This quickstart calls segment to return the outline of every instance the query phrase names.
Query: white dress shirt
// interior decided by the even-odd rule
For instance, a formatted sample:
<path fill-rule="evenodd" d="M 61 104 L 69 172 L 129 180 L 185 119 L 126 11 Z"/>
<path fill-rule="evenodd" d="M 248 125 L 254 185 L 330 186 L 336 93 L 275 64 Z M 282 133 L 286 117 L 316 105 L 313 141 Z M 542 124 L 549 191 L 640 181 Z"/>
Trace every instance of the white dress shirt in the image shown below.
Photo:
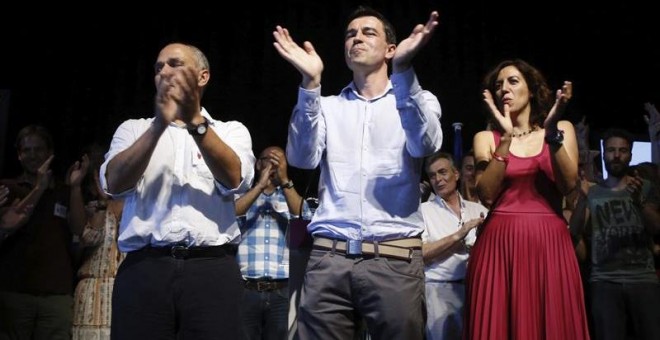
<path fill-rule="evenodd" d="M 123 193 L 114 195 L 125 199 L 118 240 L 120 250 L 126 252 L 136 250 L 148 245 L 155 246 L 165 246 L 182 241 L 191 246 L 213 246 L 240 241 L 240 232 L 235 215 L 234 194 L 245 192 L 250 188 L 254 175 L 255 158 L 252 151 L 252 141 L 248 130 L 242 123 L 234 121 L 224 122 L 212 119 L 206 110 L 202 108 L 202 114 L 209 122 L 209 127 L 240 157 L 242 181 L 237 188 L 226 188 L 215 179 L 205 162 L 197 145 L 185 127 L 171 123 L 162 134 L 145 171 L 135 187 Z M 104 162 L 100 169 L 100 178 L 103 189 L 107 192 L 107 182 L 105 176 L 107 165 L 116 155 L 129 147 L 151 126 L 154 118 L 127 120 L 120 125 L 114 135 Z"/>
<path fill-rule="evenodd" d="M 486 216 L 488 209 L 481 204 L 465 200 L 460 196 L 461 212 L 461 216 L 457 216 L 440 196 L 436 196 L 433 200 L 422 203 L 421 208 L 424 220 L 425 229 L 422 235 L 422 239 L 424 243 L 428 243 L 439 240 L 449 235 L 456 233 L 462 224 L 470 220 L 479 218 L 482 213 Z M 425 265 L 425 278 L 426 282 L 436 282 L 460 280 L 465 279 L 469 254 L 465 252 L 455 253 L 446 258 L 434 261 Z M 465 244 L 472 246 L 476 239 L 476 229 L 471 229 L 465 239 Z"/>

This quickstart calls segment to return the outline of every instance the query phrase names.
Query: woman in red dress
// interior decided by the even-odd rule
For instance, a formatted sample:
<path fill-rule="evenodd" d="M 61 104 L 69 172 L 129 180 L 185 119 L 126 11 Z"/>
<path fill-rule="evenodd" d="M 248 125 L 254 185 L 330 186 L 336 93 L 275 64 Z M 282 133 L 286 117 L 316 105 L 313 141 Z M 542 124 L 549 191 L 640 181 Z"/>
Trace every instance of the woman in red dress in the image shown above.
<path fill-rule="evenodd" d="M 482 202 L 490 208 L 489 216 L 480 229 L 476 243 L 472 250 L 468 270 L 465 333 L 465 339 L 588 339 L 589 335 L 579 268 L 567 224 L 562 214 L 562 197 L 573 189 L 577 181 L 578 153 L 574 127 L 569 121 L 559 120 L 572 93 L 572 83 L 565 81 L 554 97 L 541 72 L 522 60 L 509 60 L 501 63 L 486 76 L 483 96 L 491 114 L 490 129 L 476 133 L 473 144 L 477 166 L 477 190 Z"/>

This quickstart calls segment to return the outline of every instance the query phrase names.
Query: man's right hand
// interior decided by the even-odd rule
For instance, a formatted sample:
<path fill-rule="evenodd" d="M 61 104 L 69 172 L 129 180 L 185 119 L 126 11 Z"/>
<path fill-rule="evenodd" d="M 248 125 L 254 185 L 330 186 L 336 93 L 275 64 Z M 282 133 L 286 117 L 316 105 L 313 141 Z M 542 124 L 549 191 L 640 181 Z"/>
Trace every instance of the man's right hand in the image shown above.
<path fill-rule="evenodd" d="M 297 69 L 301 74 L 303 78 L 302 87 L 306 89 L 312 89 L 320 86 L 321 80 L 321 75 L 324 67 L 321 59 L 310 42 L 306 41 L 303 44 L 304 49 L 299 46 L 291 37 L 288 30 L 280 26 L 276 26 L 276 30 L 272 33 L 275 39 L 274 46 L 280 55 Z"/>

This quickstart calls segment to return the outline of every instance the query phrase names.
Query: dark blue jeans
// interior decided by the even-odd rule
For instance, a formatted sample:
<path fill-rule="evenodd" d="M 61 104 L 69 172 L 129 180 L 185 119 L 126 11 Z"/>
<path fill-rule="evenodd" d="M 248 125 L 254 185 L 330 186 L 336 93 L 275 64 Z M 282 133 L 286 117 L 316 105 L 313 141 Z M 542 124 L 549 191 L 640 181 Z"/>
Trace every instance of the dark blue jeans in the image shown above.
<path fill-rule="evenodd" d="M 249 289 L 245 289 L 242 308 L 243 314 L 242 318 L 244 331 L 248 340 L 283 340 L 287 339 L 288 325 L 289 295 L 288 288 L 283 288 L 279 289 L 266 291 L 260 291 Z"/>

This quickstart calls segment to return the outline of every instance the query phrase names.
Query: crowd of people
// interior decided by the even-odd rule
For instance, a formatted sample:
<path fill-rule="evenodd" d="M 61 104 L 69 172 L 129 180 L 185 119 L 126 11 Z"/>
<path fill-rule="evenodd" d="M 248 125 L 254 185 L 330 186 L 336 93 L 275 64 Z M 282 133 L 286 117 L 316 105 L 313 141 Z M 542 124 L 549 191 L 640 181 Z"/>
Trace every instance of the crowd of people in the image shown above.
<path fill-rule="evenodd" d="M 569 80 L 553 91 L 542 72 L 522 59 L 502 60 L 483 77 L 483 104 L 488 116 L 484 129 L 473 136 L 470 151 L 457 156 L 443 151 L 442 108 L 437 96 L 422 88 L 412 62 L 433 36 L 440 15 L 434 11 L 399 42 L 388 18 L 370 7 L 358 7 L 344 24 L 344 58 L 353 78 L 337 95 L 322 95 L 321 80 L 325 65 L 309 40 L 298 44 L 285 26 L 274 27 L 274 50 L 300 74 L 301 80 L 290 121 L 286 145 L 270 145 L 255 155 L 251 133 L 241 122 L 215 119 L 201 104 L 205 89 L 211 80 L 210 62 L 198 47 L 180 42 L 165 45 L 156 57 L 154 113 L 147 118 L 127 120 L 117 127 L 108 147 L 91 144 L 60 179 L 50 170 L 56 149 L 48 129 L 34 124 L 18 130 L 15 145 L 22 172 L 15 177 L 0 180 L 0 339 L 648 339 L 660 339 L 660 114 L 652 103 L 645 103 L 653 161 L 630 166 L 633 138 L 628 131 L 613 128 L 603 133 L 606 178 L 599 178 L 585 120 L 575 124 L 563 118 L 574 91 Z M 310 239 L 302 268 L 290 265 L 290 227 L 295 219 L 307 220 Z M 312 208 L 289 175 L 289 168 L 318 169 L 318 207 Z"/>

